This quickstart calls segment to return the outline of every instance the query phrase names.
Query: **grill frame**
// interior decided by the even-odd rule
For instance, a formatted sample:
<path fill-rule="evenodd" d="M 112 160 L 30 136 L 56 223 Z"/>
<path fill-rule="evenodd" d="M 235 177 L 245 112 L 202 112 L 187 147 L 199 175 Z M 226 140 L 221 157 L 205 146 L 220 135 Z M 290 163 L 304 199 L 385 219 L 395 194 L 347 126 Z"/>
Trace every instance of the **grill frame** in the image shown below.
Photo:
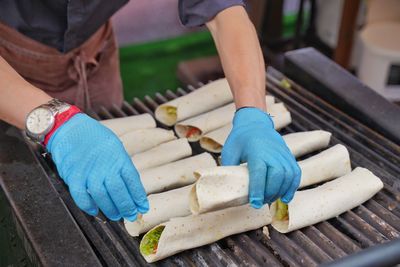
<path fill-rule="evenodd" d="M 314 266 L 323 262 L 329 262 L 360 251 L 365 248 L 399 238 L 400 225 L 396 224 L 400 217 L 400 210 L 398 206 L 400 189 L 398 164 L 399 162 L 400 148 L 390 141 L 342 112 L 287 78 L 291 86 L 290 90 L 282 87 L 280 82 L 284 75 L 269 67 L 267 74 L 268 91 L 285 103 L 292 114 L 294 121 L 292 125 L 284 129 L 284 133 L 302 130 L 323 129 L 333 132 L 331 144 L 342 143 L 349 149 L 353 164 L 369 168 L 384 181 L 386 187 L 370 201 L 336 218 L 284 235 L 278 233 L 269 226 L 270 239 L 263 234 L 261 229 L 229 237 L 210 245 L 184 252 L 154 264 L 161 266 L 184 266 L 188 265 L 205 266 L 229 266 L 247 265 L 256 266 L 260 265 L 277 266 Z M 47 155 L 43 158 L 41 149 L 31 149 L 43 170 L 42 175 L 46 176 L 65 205 L 78 226 L 77 231 L 81 231 L 89 242 L 101 265 L 114 266 L 149 266 L 138 252 L 139 239 L 130 237 L 123 227 L 122 223 L 109 222 L 102 214 L 97 218 L 88 217 L 75 206 L 65 186 L 57 176 L 55 169 Z M 88 114 L 97 119 L 105 119 L 147 112 L 151 114 L 158 104 L 195 90 L 194 86 L 188 86 L 187 90 L 178 89 L 176 93 L 168 91 L 164 95 L 156 94 L 154 99 L 147 96 L 144 101 L 135 98 L 131 105 L 125 101 L 121 109 L 115 107 L 110 110 L 101 108 L 99 114 L 91 112 Z M 194 152 L 201 152 L 200 148 L 197 143 L 193 144 Z M 169 128 L 159 124 L 158 127 Z M 23 226 L 27 222 L 20 221 Z M 11 202 L 13 196 L 8 196 Z M 25 231 L 30 229 L 24 226 Z"/>
<path fill-rule="evenodd" d="M 284 73 L 288 76 L 304 86 L 312 92 L 333 104 L 340 109 L 349 113 L 355 118 L 364 124 L 383 134 L 388 138 L 400 145 L 400 122 L 398 114 L 400 113 L 400 107 L 388 101 L 376 92 L 365 85 L 346 70 L 328 58 L 312 47 L 305 48 L 286 52 L 284 56 Z"/>

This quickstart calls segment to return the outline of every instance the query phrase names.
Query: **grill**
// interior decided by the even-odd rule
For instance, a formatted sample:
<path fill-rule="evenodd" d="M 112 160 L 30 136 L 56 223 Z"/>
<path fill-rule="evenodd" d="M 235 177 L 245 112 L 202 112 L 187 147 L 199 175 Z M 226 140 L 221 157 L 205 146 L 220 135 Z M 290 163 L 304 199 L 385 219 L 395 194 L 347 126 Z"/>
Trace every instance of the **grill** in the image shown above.
<path fill-rule="evenodd" d="M 267 70 L 267 85 L 269 93 L 286 104 L 292 115 L 293 123 L 280 132 L 284 134 L 292 132 L 320 129 L 332 132 L 331 145 L 342 143 L 349 149 L 353 167 L 359 166 L 366 167 L 382 179 L 386 186 L 370 200 L 362 205 L 333 219 L 283 235 L 268 226 L 269 234 L 264 234 L 262 229 L 231 236 L 212 244 L 178 254 L 155 264 L 162 266 L 314 266 L 324 263 L 335 262 L 339 259 L 372 246 L 400 238 L 400 179 L 400 148 L 389 140 L 355 120 L 289 79 L 273 68 Z M 57 192 L 59 197 L 71 214 L 66 213 L 64 221 L 74 220 L 82 233 L 80 238 L 86 241 L 81 244 L 83 252 L 77 254 L 86 256 L 78 259 L 79 265 L 134 266 L 148 265 L 139 253 L 139 239 L 130 237 L 121 223 L 107 221 L 105 217 L 94 218 L 87 216 L 76 207 L 66 188 L 57 176 L 55 169 L 48 157 L 37 146 L 30 149 L 43 170 L 41 175 L 50 181 Z M 168 91 L 164 94 L 157 93 L 154 97 L 145 97 L 144 101 L 135 98 L 131 104 L 124 102 L 121 108 L 117 107 L 107 110 L 102 107 L 98 113 L 88 112 L 95 119 L 106 119 L 153 112 L 158 105 L 194 90 L 194 86 L 189 86 L 185 89 L 178 89 L 176 93 Z M 45 265 L 55 263 L 39 249 L 40 244 L 31 241 L 32 235 L 28 232 L 29 226 L 23 221 L 24 215 L 13 201 L 11 183 L 5 181 L 2 186 L 15 211 L 15 220 L 33 259 Z M 195 142 L 193 149 L 195 154 L 202 152 L 199 146 Z M 83 249 L 88 245 L 93 250 L 88 252 Z M 391 262 L 387 257 L 381 264 Z M 58 235 L 62 228 L 52 233 Z M 17 154 L 23 149 L 15 148 Z M 1 164 L 6 158 L 1 158 Z M 2 176 L 9 175 L 3 172 Z"/>

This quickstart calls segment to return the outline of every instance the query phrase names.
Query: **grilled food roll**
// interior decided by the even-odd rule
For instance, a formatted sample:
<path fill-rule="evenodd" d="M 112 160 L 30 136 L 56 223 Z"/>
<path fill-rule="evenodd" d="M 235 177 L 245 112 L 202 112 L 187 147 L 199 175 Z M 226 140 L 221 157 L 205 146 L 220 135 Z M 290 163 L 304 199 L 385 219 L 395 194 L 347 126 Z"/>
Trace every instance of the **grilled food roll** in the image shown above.
<path fill-rule="evenodd" d="M 190 194 L 190 209 L 193 214 L 197 214 L 228 207 L 241 205 L 248 202 L 249 180 L 249 176 L 247 166 L 226 166 L 200 170 L 195 173 L 198 179 Z M 351 172 L 351 165 L 348 150 L 342 145 L 339 144 L 301 162 L 298 163 L 302 171 L 301 182 L 301 187 L 317 183 L 336 178 Z"/>
<path fill-rule="evenodd" d="M 205 152 L 201 154 L 156 167 L 141 171 L 140 174 L 141 180 L 147 194 L 151 194 L 173 189 L 191 184 L 193 184 L 196 180 L 194 175 L 194 171 L 205 168 L 209 168 L 217 166 L 216 162 L 211 155 Z"/>
<path fill-rule="evenodd" d="M 193 215 L 172 219 L 167 222 L 158 225 L 145 234 L 140 243 L 140 252 L 148 263 L 154 262 L 183 251 L 215 242 L 225 237 L 236 234 L 260 228 L 271 223 L 271 218 L 268 205 L 263 206 L 261 209 L 255 209 L 246 204 L 242 206 L 234 207 L 199 215 Z"/>
<path fill-rule="evenodd" d="M 309 153 L 322 149 L 326 148 L 329 144 L 331 137 L 331 133 L 326 131 L 318 130 L 314 130 L 316 131 L 297 132 L 284 135 L 283 138 L 288 147 L 292 153 L 296 157 L 300 157 Z"/>
<path fill-rule="evenodd" d="M 146 114 L 125 117 L 105 120 L 100 121 L 103 125 L 110 129 L 118 136 L 120 136 L 126 133 L 130 132 L 134 130 L 141 129 L 154 128 L 156 127 L 156 123 L 154 119 L 151 115 L 146 113 Z"/>
<path fill-rule="evenodd" d="M 230 123 L 233 119 L 236 108 L 234 102 L 224 106 L 180 122 L 175 125 L 175 130 L 178 136 L 182 138 L 188 138 L 189 142 L 194 142 L 199 140 L 203 134 L 219 128 Z M 274 97 L 267 95 L 266 98 L 267 106 L 268 108 L 273 105 L 275 100 Z"/>
<path fill-rule="evenodd" d="M 182 138 L 161 144 L 149 150 L 136 154 L 132 156 L 132 160 L 136 168 L 140 171 L 150 168 L 155 167 L 175 161 L 192 155 L 192 150 L 187 139 Z"/>
<path fill-rule="evenodd" d="M 172 218 L 176 217 L 180 217 L 190 215 L 189 202 L 189 195 L 191 188 L 191 186 L 184 187 L 168 191 L 162 193 L 154 194 L 149 195 L 148 198 L 150 209 L 146 214 L 140 216 L 136 221 L 132 222 L 125 220 L 125 227 L 128 233 L 133 236 L 137 236 L 147 231 L 155 226 L 159 224 L 167 221 Z"/>
<path fill-rule="evenodd" d="M 282 233 L 287 233 L 337 216 L 359 205 L 368 200 L 384 187 L 380 179 L 367 169 L 358 167 L 351 172 L 341 177 L 315 188 L 296 192 L 294 198 L 288 205 L 278 201 L 271 204 L 271 215 L 273 216 L 272 225 L 276 230 Z"/>
<path fill-rule="evenodd" d="M 226 79 L 220 79 L 209 83 L 194 91 L 184 96 L 182 96 L 163 104 L 157 107 L 155 111 L 155 116 L 157 120 L 166 125 L 171 126 L 177 122 L 200 114 L 224 105 L 234 100 L 228 83 Z"/>
<path fill-rule="evenodd" d="M 220 128 L 210 132 L 201 137 L 200 142 L 201 147 L 207 151 L 215 153 L 221 153 L 223 145 L 228 137 L 228 136 L 232 129 L 232 123 L 227 125 Z M 271 114 L 275 129 L 278 130 L 290 124 L 292 120 L 291 116 L 289 111 L 283 111 L 281 105 L 278 104 L 270 106 L 272 107 L 279 105 L 276 110 L 271 110 L 270 113 Z"/>
<path fill-rule="evenodd" d="M 150 149 L 156 146 L 169 141 L 175 140 L 176 138 L 173 131 L 160 128 L 150 128 L 146 129 L 140 129 L 129 132 L 124 134 L 119 137 L 129 155 L 133 155 Z"/>
<path fill-rule="evenodd" d="M 186 216 L 190 214 L 189 203 L 189 194 L 192 186 L 188 186 L 160 193 L 150 194 L 152 193 L 175 187 L 191 184 L 195 182 L 195 178 L 193 173 L 195 169 L 199 169 L 216 166 L 216 162 L 209 153 L 204 153 L 199 155 L 147 170 L 141 171 L 141 179 L 147 194 L 149 194 L 148 199 L 150 208 L 149 212 L 144 215 L 134 222 L 125 221 L 125 226 L 129 234 L 136 236 L 148 230 L 158 224 L 167 221 L 171 218 L 175 217 Z"/>

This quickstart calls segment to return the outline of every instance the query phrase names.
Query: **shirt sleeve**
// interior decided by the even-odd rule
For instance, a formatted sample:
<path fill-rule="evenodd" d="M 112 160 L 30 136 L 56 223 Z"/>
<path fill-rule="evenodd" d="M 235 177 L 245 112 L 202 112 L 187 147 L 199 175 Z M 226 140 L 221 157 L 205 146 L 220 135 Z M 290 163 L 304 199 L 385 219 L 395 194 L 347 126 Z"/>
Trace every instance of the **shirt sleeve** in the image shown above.
<path fill-rule="evenodd" d="M 179 16 L 181 21 L 184 26 L 192 27 L 199 26 L 203 25 L 214 17 L 220 12 L 227 8 L 237 5 L 245 6 L 244 0 L 179 0 Z"/>

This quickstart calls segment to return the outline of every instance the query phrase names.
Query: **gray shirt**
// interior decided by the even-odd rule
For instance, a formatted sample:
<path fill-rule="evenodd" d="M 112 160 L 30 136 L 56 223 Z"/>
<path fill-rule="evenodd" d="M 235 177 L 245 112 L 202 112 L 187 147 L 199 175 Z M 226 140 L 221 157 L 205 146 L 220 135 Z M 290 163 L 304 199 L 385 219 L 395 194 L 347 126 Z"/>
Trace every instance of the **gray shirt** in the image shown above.
<path fill-rule="evenodd" d="M 110 1 L 102 0 L 89 0 L 91 1 L 80 0 L 0 0 L 0 21 L 5 24 L 15 29 L 26 36 L 39 42 L 57 49 L 62 52 L 67 52 L 77 47 L 83 43 L 120 8 L 129 0 L 114 0 Z M 238 5 L 244 5 L 243 0 L 179 0 L 179 13 L 182 23 L 186 26 L 201 26 L 212 18 L 221 11 L 231 6 Z"/>

